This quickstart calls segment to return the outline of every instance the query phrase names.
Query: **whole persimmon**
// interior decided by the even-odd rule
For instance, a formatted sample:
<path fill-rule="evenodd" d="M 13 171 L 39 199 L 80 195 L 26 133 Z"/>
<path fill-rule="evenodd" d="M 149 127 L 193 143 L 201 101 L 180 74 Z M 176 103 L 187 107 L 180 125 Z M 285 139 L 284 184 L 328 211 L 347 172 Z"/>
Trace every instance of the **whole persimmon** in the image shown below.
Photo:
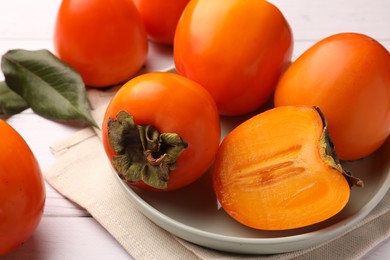
<path fill-rule="evenodd" d="M 216 105 L 210 94 L 200 85 L 182 76 L 173 73 L 161 72 L 152 72 L 135 77 L 122 86 L 111 100 L 105 113 L 102 128 L 102 135 L 103 145 L 108 158 L 116 172 L 127 184 L 148 190 L 157 191 L 170 191 L 182 188 L 192 183 L 205 173 L 211 165 L 219 146 L 220 138 L 220 121 Z"/>
<path fill-rule="evenodd" d="M 40 167 L 33 153 L 28 145 L 19 133 L 11 126 L 6 122 L 0 119 L 0 184 L 0 258 L 19 247 L 31 237 L 35 231 L 42 218 L 45 204 L 46 195 L 44 182 Z"/>
<path fill-rule="evenodd" d="M 146 31 L 140 15 L 134 3 L 130 0 L 118 0 L 114 1 L 96 0 L 62 0 L 57 15 L 54 32 L 54 44 L 55 54 L 63 61 L 71 66 L 80 73 L 86 85 L 90 87 L 104 87 L 121 83 L 130 79 L 141 67 L 145 62 L 148 50 L 148 44 Z"/>
<path fill-rule="evenodd" d="M 145 25 L 146 30 L 148 34 L 149 39 L 153 41 L 158 43 L 172 45 L 174 40 L 174 36 L 177 24 L 185 7 L 190 0 L 133 0 L 140 14 Z"/>
<path fill-rule="evenodd" d="M 276 87 L 274 98 L 275 106 L 294 105 L 314 105 L 320 107 L 324 113 L 329 124 L 329 131 L 335 145 L 335 150 L 341 160 L 354 160 L 368 156 L 380 147 L 390 135 L 390 55 L 388 50 L 377 41 L 366 35 L 355 33 L 340 33 L 326 38 L 318 42 L 302 54 L 286 71 Z"/>
<path fill-rule="evenodd" d="M 176 29 L 174 44 L 174 60 L 178 74 L 183 75 L 205 87 L 212 95 L 217 105 L 220 114 L 229 116 L 244 114 L 256 110 L 269 99 L 282 72 L 290 62 L 293 45 L 293 38 L 291 29 L 283 14 L 277 7 L 266 1 L 250 0 L 192 0 L 187 5 L 183 12 Z"/>

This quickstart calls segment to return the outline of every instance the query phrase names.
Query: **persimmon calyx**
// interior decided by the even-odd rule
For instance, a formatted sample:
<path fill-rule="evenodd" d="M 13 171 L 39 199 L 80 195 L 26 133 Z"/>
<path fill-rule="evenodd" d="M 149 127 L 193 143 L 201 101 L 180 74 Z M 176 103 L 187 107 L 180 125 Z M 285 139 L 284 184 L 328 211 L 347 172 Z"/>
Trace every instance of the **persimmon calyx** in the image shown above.
<path fill-rule="evenodd" d="M 360 187 L 364 187 L 364 182 L 360 179 L 354 176 L 348 171 L 344 170 L 338 157 L 335 151 L 334 144 L 329 134 L 327 121 L 323 113 L 319 107 L 315 106 L 313 107 L 316 109 L 320 116 L 323 123 L 323 132 L 321 138 L 321 142 L 324 146 L 322 150 L 323 152 L 322 157 L 325 158 L 328 163 L 333 167 L 340 171 L 343 175 L 351 188 L 354 186 Z"/>
<path fill-rule="evenodd" d="M 113 165 L 119 176 L 127 182 L 130 183 L 141 181 L 152 187 L 160 189 L 166 189 L 171 169 L 175 169 L 177 160 L 182 152 L 187 148 L 188 144 L 176 133 L 160 133 L 153 125 L 136 125 L 131 115 L 125 111 L 120 111 L 117 115 L 116 120 L 110 118 L 108 124 L 108 139 L 111 149 L 116 153 L 112 159 Z"/>

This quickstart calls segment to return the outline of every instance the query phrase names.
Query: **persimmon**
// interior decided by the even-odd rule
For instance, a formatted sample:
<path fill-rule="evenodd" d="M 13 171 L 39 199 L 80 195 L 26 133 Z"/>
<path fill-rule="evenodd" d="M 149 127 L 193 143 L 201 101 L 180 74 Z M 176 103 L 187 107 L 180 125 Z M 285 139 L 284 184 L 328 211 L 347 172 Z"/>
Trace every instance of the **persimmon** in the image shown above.
<path fill-rule="evenodd" d="M 325 115 L 329 124 L 329 131 L 335 145 L 335 150 L 339 158 L 343 160 L 355 160 L 368 156 L 378 149 L 386 140 L 390 134 L 390 52 L 376 40 L 366 35 L 355 33 L 340 33 L 328 37 L 316 43 L 301 55 L 287 70 L 281 78 L 275 90 L 274 99 L 275 106 L 296 105 L 319 106 Z"/>
<path fill-rule="evenodd" d="M 106 110 L 102 126 L 102 138 L 105 151 L 115 171 L 127 184 L 148 190 L 157 191 L 170 191 L 182 188 L 192 183 L 206 173 L 214 159 L 220 143 L 220 121 L 215 103 L 211 96 L 203 87 L 189 79 L 174 73 L 162 72 L 154 72 L 140 75 L 130 80 L 122 86 L 111 100 Z"/>
<path fill-rule="evenodd" d="M 131 0 L 117 0 L 113 1 L 99 0 L 62 0 L 59 7 L 54 28 L 54 50 L 56 55 L 63 61 L 75 69 L 81 76 L 85 84 L 89 87 L 101 88 L 122 83 L 127 81 L 134 76 L 139 69 L 144 65 L 148 52 L 148 42 L 146 29 L 137 8 Z"/>
<path fill-rule="evenodd" d="M 45 206 L 46 194 L 45 185 L 40 166 L 29 146 L 20 134 L 10 125 L 7 122 L 0 119 L 0 185 L 0 260 L 4 256 L 15 250 L 25 242 L 33 235 L 39 224 L 42 218 Z"/>
<path fill-rule="evenodd" d="M 227 116 L 242 115 L 254 111 L 264 104 L 271 96 L 281 74 L 290 63 L 293 47 L 293 34 L 288 22 L 281 11 L 274 5 L 267 1 L 249 0 L 244 1 L 240 0 L 193 0 L 187 4 L 177 25 L 174 40 L 174 60 L 177 73 L 186 77 L 200 84 L 210 92 L 216 103 L 220 114 Z"/>
<path fill-rule="evenodd" d="M 328 134 L 325 119 L 317 108 L 301 106 L 286 106 L 270 109 L 251 118 L 238 126 L 225 137 L 219 149 L 216 157 L 213 175 L 213 184 L 218 199 L 224 210 L 237 221 L 252 228 L 264 230 L 284 230 L 298 228 L 321 222 L 332 217 L 342 210 L 349 200 L 351 186 L 356 185 L 361 186 L 363 182 L 344 171 L 332 148 L 332 143 Z"/>
<path fill-rule="evenodd" d="M 174 40 L 174 36 L 177 24 L 185 7 L 190 0 L 133 0 L 133 1 L 137 8 L 145 25 L 146 30 L 148 34 L 149 39 L 158 43 L 172 45 Z"/>

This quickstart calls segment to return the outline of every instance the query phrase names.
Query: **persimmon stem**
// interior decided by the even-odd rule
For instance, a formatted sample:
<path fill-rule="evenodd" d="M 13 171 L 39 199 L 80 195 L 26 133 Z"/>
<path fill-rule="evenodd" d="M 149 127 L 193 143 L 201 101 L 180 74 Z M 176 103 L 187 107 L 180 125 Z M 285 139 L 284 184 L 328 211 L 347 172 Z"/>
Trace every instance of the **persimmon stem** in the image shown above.
<path fill-rule="evenodd" d="M 342 172 L 343 175 L 346 179 L 348 183 L 351 188 L 354 186 L 359 187 L 364 187 L 364 182 L 360 179 L 354 176 L 349 172 L 345 170 L 344 170 L 338 157 L 335 151 L 335 147 L 328 130 L 328 125 L 325 117 L 323 113 L 319 107 L 315 106 L 314 107 L 321 117 L 323 124 L 323 130 L 322 139 L 321 143 L 323 143 L 325 147 L 324 148 L 324 153 L 323 155 L 329 163 L 333 167 L 337 169 Z"/>
<path fill-rule="evenodd" d="M 153 125 L 136 125 L 132 116 L 125 111 L 120 111 L 117 115 L 116 120 L 110 118 L 108 125 L 108 138 L 110 146 L 116 154 L 112 157 L 114 167 L 121 178 L 130 183 L 141 181 L 152 187 L 160 189 L 167 189 L 167 184 L 169 179 L 170 171 L 175 169 L 177 160 L 182 152 L 187 148 L 188 144 L 176 133 L 160 133 Z"/>

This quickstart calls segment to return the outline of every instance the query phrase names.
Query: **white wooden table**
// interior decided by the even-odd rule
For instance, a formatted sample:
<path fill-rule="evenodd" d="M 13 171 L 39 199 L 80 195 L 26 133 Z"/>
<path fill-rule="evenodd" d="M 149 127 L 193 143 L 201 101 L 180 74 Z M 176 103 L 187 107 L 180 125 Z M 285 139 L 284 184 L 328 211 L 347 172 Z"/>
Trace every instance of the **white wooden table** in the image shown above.
<path fill-rule="evenodd" d="M 67 200 L 47 184 L 47 200 L 44 216 L 38 228 L 31 239 L 18 249 L 2 259 L 127 259 L 131 258 L 111 236 L 84 210 Z M 390 0 L 329 0 L 325 1 L 301 0 L 290 1 L 272 0 L 286 16 L 294 32 L 295 41 L 294 58 L 298 57 L 305 49 L 320 39 L 338 32 L 353 31 L 370 35 L 382 43 L 390 51 Z M 22 48 L 32 50 L 45 48 L 53 51 L 52 39 L 55 16 L 61 0 L 14 0 L 10 1 L 0 0 L 0 54 L 4 53 L 10 49 Z M 33 151 L 43 169 L 54 163 L 54 159 L 49 150 L 49 145 L 69 136 L 80 129 L 50 121 L 36 115 L 29 109 L 22 113 L 14 116 L 7 120 L 25 139 Z M 390 239 L 368 254 L 364 259 L 390 259 Z M 0 75 L 1 81 L 4 76 Z"/>

